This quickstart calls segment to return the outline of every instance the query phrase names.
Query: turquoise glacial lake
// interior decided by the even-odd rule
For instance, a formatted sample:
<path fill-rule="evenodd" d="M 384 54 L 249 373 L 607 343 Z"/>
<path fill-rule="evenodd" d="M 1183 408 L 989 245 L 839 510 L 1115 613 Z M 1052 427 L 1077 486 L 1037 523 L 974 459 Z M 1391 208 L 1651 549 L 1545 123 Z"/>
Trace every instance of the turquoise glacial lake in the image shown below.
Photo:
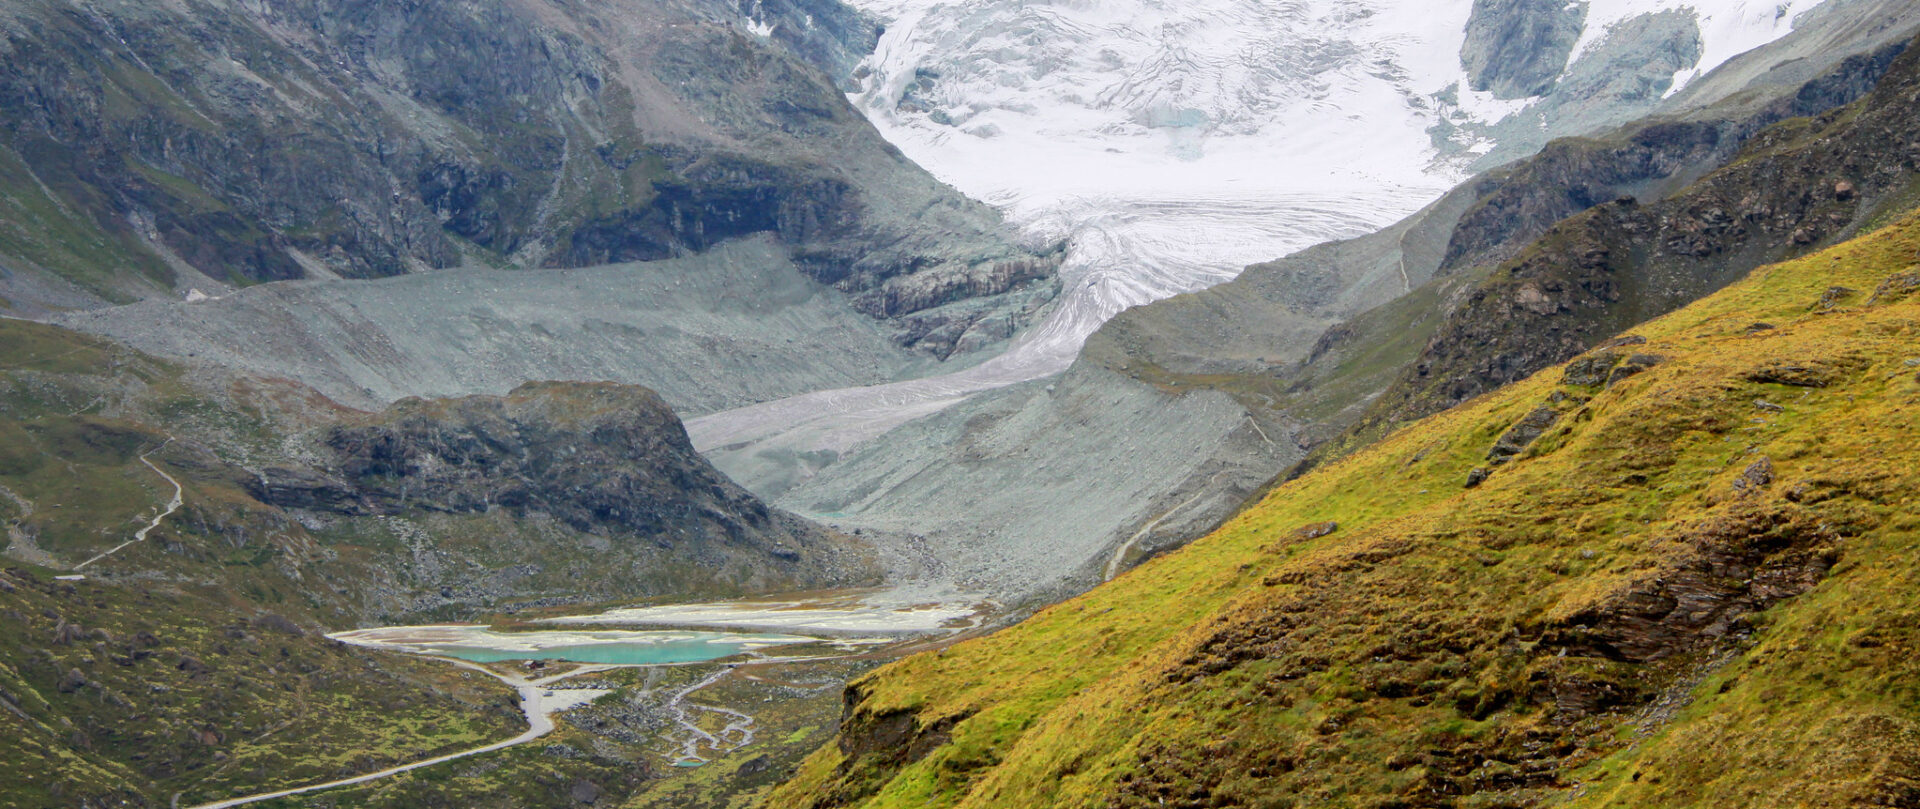
<path fill-rule="evenodd" d="M 764 638 L 730 641 L 722 637 L 704 640 L 680 640 L 634 643 L 602 643 L 548 646 L 537 648 L 481 648 L 453 645 L 420 647 L 427 653 L 481 663 L 530 660 L 559 661 L 596 664 L 645 665 L 704 662 L 739 654 L 754 648 L 763 648 L 768 644 Z"/>
<path fill-rule="evenodd" d="M 694 631 L 559 631 L 501 632 L 478 626 L 423 626 L 378 628 L 339 633 L 330 637 L 355 645 L 455 658 L 478 663 L 536 660 L 615 665 L 653 665 L 704 662 L 773 647 L 815 642 L 817 638 L 777 634 Z"/>

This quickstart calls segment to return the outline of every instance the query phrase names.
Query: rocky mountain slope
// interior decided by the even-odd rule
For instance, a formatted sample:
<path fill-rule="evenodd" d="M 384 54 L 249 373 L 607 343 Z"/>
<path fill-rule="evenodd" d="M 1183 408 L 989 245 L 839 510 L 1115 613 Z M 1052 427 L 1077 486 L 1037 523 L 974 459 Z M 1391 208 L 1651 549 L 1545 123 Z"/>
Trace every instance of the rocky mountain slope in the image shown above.
<path fill-rule="evenodd" d="M 363 772 L 513 735 L 522 721 L 511 699 L 447 669 L 346 650 L 321 633 L 369 624 L 460 619 L 551 604 L 661 596 L 696 598 L 867 583 L 875 577 L 867 548 L 763 505 L 696 455 L 676 417 L 656 394 L 613 384 L 532 384 L 503 397 L 403 401 L 378 414 L 348 410 L 290 383 L 196 373 L 94 337 L 19 320 L 0 320 L 0 515 L 7 532 L 0 586 L 0 712 L 6 761 L 0 803 L 22 806 L 165 806 L 178 792 L 188 803 Z M 645 779 L 645 767 L 627 767 L 622 777 Z"/>
<path fill-rule="evenodd" d="M 1735 160 L 1753 135 L 1784 119 L 1819 114 L 1864 97 L 1885 73 L 1920 22 L 1920 10 L 1904 5 L 1855 3 L 1822 6 L 1824 26 L 1805 26 L 1772 45 L 1739 58 L 1692 87 L 1717 87 L 1723 98 L 1701 106 L 1697 96 L 1660 114 L 1614 130 L 1556 141 L 1539 154 L 1478 176 L 1409 219 L 1373 235 L 1322 246 L 1276 261 L 1252 266 L 1234 282 L 1124 313 L 1091 341 L 1086 355 L 1107 367 L 1145 366 L 1144 376 L 1155 382 L 1218 383 L 1229 389 L 1258 387 L 1262 377 L 1278 378 L 1261 397 L 1241 397 L 1269 406 L 1297 376 L 1327 377 L 1318 367 L 1337 363 L 1351 370 L 1398 373 L 1399 358 L 1365 370 L 1348 360 L 1377 359 L 1393 335 L 1370 334 L 1378 320 L 1430 321 L 1437 302 L 1443 311 L 1464 274 L 1517 257 L 1559 221 L 1599 204 L 1630 197 L 1650 202 L 1681 193 L 1704 175 Z M 1367 396 L 1347 394 L 1342 407 Z"/>
<path fill-rule="evenodd" d="M 1625 0 L 1569 3 L 1493 0 L 1302 2 L 1104 0 L 1039 6 L 1010 0 L 957 4 L 926 0 L 855 0 L 888 24 L 871 59 L 853 76 L 857 103 L 908 155 L 978 198 L 992 200 L 1029 231 L 1067 239 L 1065 300 L 1051 324 L 1071 336 L 1024 344 L 1034 379 L 1066 368 L 1080 340 L 1119 310 L 1227 281 L 1249 263 L 1383 227 L 1423 206 L 1474 172 L 1531 155 L 1550 139 L 1611 129 L 1662 109 L 1691 109 L 1714 103 L 1756 82 L 1798 85 L 1830 66 L 1833 55 L 1859 52 L 1900 5 L 1866 0 L 1796 0 L 1792 2 Z M 1749 65 L 1722 72 L 1755 47 L 1768 51 L 1758 75 Z"/>
<path fill-rule="evenodd" d="M 947 366 L 943 362 L 899 345 L 899 331 L 850 307 L 842 293 L 806 277 L 778 241 L 764 234 L 716 246 L 702 254 L 658 261 L 565 270 L 468 269 L 371 280 L 286 282 L 245 289 L 215 300 L 186 303 L 154 301 L 56 316 L 51 321 L 129 343 L 180 362 L 297 380 L 346 405 L 375 409 L 403 397 L 504 393 L 530 380 L 611 381 L 652 387 L 682 414 L 699 414 L 810 391 L 821 385 L 871 385 Z M 965 357 L 1009 336 L 1015 321 L 999 317 L 989 326 L 944 334 Z M 1019 305 L 1020 317 L 1046 304 L 1050 287 L 1013 299 L 956 303 L 942 311 L 976 314 L 997 305 Z"/>
<path fill-rule="evenodd" d="M 1518 255 L 1478 250 L 1460 237 L 1474 218 L 1505 219 L 1516 194 L 1496 194 L 1464 219 L 1448 251 L 1454 266 L 1480 265 L 1484 277 L 1465 286 L 1411 366 L 1370 408 L 1355 436 L 1361 440 L 1399 423 L 1442 409 L 1577 354 L 1634 322 L 1674 309 L 1744 274 L 1751 266 L 1804 252 L 1810 246 L 1844 238 L 1914 204 L 1920 161 L 1915 139 L 1920 127 L 1912 108 L 1920 96 L 1920 54 L 1908 49 L 1866 99 L 1815 117 L 1790 121 L 1760 133 L 1730 164 L 1674 194 L 1644 202 L 1625 196 L 1560 222 Z M 1824 91 L 1831 83 L 1809 86 Z"/>
<path fill-rule="evenodd" d="M 923 348 L 944 357 L 968 325 L 914 316 L 960 299 L 992 297 L 1049 274 L 1050 265 L 1011 245 L 993 212 L 939 184 L 888 147 L 845 101 L 821 68 L 837 71 L 875 35 L 870 23 L 834 3 L 753 3 L 750 8 L 708 0 L 588 5 L 540 0 L 475 8 L 388 2 L 158 5 L 110 0 L 33 0 L 0 12 L 0 96 L 9 99 L 0 128 L 0 194 L 10 215 L 0 242 L 7 306 L 16 313 L 78 308 L 295 278 L 374 278 L 480 262 L 526 267 L 576 267 L 695 254 L 734 237 L 771 233 L 805 276 L 849 295 L 854 309 L 894 324 L 900 343 L 917 344 L 943 325 L 954 333 Z"/>
<path fill-rule="evenodd" d="M 1753 273 L 1747 280 L 1630 332 L 1630 337 L 1406 428 L 1373 446 L 1284 485 L 1213 535 L 1000 633 L 890 665 L 851 687 L 839 741 L 818 752 L 766 806 L 1485 806 L 1900 805 L 1914 796 L 1915 724 L 1906 646 L 1916 642 L 1907 578 L 1915 571 L 1911 423 L 1920 401 L 1920 219 L 1908 214 L 1884 230 Z"/>

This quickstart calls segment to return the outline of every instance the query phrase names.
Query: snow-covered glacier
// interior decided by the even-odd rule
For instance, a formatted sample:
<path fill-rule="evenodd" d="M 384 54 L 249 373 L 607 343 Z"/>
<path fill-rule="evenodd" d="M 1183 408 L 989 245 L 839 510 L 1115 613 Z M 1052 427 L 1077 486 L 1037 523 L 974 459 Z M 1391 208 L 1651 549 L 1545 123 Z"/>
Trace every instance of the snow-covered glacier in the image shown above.
<path fill-rule="evenodd" d="M 860 79 L 856 101 L 903 149 L 964 191 L 1005 206 L 1021 221 L 1070 216 L 1061 209 L 1106 207 L 1117 201 L 1160 197 L 1249 198 L 1362 183 L 1373 187 L 1432 186 L 1424 95 L 1438 89 L 1420 83 L 1458 72 L 1458 39 L 1445 34 L 1466 24 L 1468 0 L 1442 0 L 1415 16 L 1357 2 L 1217 0 L 1190 3 L 1149 0 L 1055 3 L 872 0 L 869 9 L 892 21 Z"/>
<path fill-rule="evenodd" d="M 1505 138 L 1536 141 L 1587 120 L 1566 112 L 1602 103 L 1643 110 L 1724 60 L 1790 32 L 1794 18 L 1821 0 L 990 0 L 851 0 L 886 25 L 877 48 L 855 73 L 854 103 L 906 154 L 958 189 L 998 206 L 1037 243 L 1067 243 L 1063 294 L 1049 320 L 1016 340 L 1004 355 L 957 374 L 870 388 L 822 392 L 697 419 L 689 427 L 701 448 L 732 447 L 731 452 L 841 450 L 973 393 L 1062 371 L 1097 326 L 1125 308 L 1229 280 L 1248 264 L 1381 227 L 1408 215 L 1463 179 L 1474 162 Z M 1473 39 L 1475 30 L 1506 45 L 1495 57 L 1539 61 L 1547 81 L 1533 97 L 1476 88 L 1464 56 L 1493 46 Z M 1555 77 L 1619 73 L 1626 65 L 1645 74 L 1616 100 L 1556 99 Z M 1599 85 L 1570 82 L 1561 95 Z"/>

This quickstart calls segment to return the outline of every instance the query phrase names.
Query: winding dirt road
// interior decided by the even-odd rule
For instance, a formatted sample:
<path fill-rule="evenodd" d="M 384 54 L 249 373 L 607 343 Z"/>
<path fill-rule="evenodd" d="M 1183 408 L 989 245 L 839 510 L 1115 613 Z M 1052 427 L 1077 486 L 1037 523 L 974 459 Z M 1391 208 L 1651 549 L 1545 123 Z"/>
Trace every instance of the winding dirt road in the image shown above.
<path fill-rule="evenodd" d="M 697 666 L 707 663 L 672 663 L 637 666 L 613 664 L 589 664 L 532 681 L 516 673 L 502 673 L 461 659 L 433 656 L 437 660 L 488 675 L 517 689 L 529 728 L 520 735 L 507 740 L 357 776 L 300 787 L 191 806 L 185 809 L 224 809 L 284 797 L 361 784 L 431 766 L 522 745 L 550 734 L 555 728 L 555 715 L 613 692 L 606 689 L 551 689 L 554 684 L 583 675 L 624 668 Z M 709 755 L 721 755 L 744 748 L 755 740 L 755 720 L 750 714 L 719 707 L 687 702 L 687 698 L 738 671 L 743 673 L 752 668 L 838 660 L 876 659 L 880 656 L 895 656 L 931 648 L 914 644 L 894 648 L 890 653 L 877 652 L 786 658 L 768 658 L 728 664 L 703 679 L 674 693 L 666 705 L 678 725 L 688 733 L 677 761 L 706 763 Z M 700 728 L 696 720 L 696 711 L 728 716 L 728 723 L 716 733 Z M 952 642 L 974 630 L 970 628 L 954 632 L 940 641 Z M 708 755 L 700 754 L 704 745 Z"/>

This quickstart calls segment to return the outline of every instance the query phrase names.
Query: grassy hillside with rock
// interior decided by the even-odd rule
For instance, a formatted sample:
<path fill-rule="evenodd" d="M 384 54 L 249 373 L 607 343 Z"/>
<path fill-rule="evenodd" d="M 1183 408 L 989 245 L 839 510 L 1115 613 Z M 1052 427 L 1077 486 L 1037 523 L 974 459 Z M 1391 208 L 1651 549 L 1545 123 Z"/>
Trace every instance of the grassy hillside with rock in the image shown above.
<path fill-rule="evenodd" d="M 889 665 L 850 687 L 842 731 L 765 806 L 1492 806 L 1903 805 L 1920 793 L 1920 727 L 1909 648 L 1920 641 L 1914 614 L 1916 446 L 1910 439 L 1920 394 L 1920 221 L 1911 214 L 1881 231 L 1774 266 L 1573 360 L 1395 432 L 1375 445 L 1282 486 L 1214 534 L 1001 633 Z"/>
<path fill-rule="evenodd" d="M 136 585 L 54 581 L 53 571 L 10 563 L 0 580 L 0 728 L 4 728 L 0 769 L 0 804 L 15 807 L 169 806 L 177 794 L 186 805 L 370 771 L 513 737 L 525 727 L 513 693 L 497 684 L 429 661 L 370 655 L 332 642 L 286 615 L 306 616 L 300 605 L 263 604 L 210 582 L 145 581 Z"/>
<path fill-rule="evenodd" d="M 694 452 L 679 421 L 658 397 L 643 388 L 608 384 L 552 383 L 528 385 L 505 397 L 403 401 L 378 414 L 348 410 L 297 386 L 234 376 L 183 376 L 179 368 L 105 341 L 26 321 L 0 321 L 7 353 L 0 361 L 1 512 L 9 522 L 9 558 L 102 577 L 202 579 L 209 571 L 255 598 L 270 590 L 345 622 L 490 609 L 546 599 L 580 601 L 643 596 L 719 596 L 867 580 L 867 557 L 847 540 L 770 508 L 727 480 Z M 146 538 L 92 564 L 160 512 L 172 494 L 168 476 L 181 482 L 183 505 Z"/>
<path fill-rule="evenodd" d="M 405 401 L 377 414 L 344 409 L 300 386 L 236 376 L 185 375 L 179 367 L 97 338 L 27 321 L 0 320 L 0 520 L 7 528 L 0 592 L 0 805 L 37 807 L 183 805 L 351 775 L 512 737 L 525 728 L 512 693 L 485 678 L 441 665 L 341 647 L 323 633 L 373 624 L 462 619 L 593 600 L 716 597 L 872 581 L 867 552 L 851 541 L 767 507 L 705 464 L 664 402 L 645 389 L 607 384 L 533 384 L 505 397 Z M 629 792 L 650 776 L 647 768 L 582 760 L 574 769 Z"/>

